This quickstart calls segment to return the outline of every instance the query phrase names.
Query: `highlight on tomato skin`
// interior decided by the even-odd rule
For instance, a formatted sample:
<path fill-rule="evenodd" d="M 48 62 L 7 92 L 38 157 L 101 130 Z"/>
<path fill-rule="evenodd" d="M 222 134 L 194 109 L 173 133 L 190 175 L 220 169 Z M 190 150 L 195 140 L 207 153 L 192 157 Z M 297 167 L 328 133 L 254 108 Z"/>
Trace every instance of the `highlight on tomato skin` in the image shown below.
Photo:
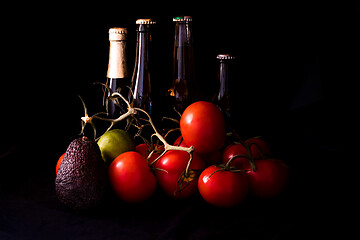
<path fill-rule="evenodd" d="M 221 111 L 217 106 L 212 103 L 205 101 L 198 101 L 188 106 L 183 113 L 180 120 L 180 130 L 184 141 L 187 146 L 194 146 L 196 153 L 205 154 L 209 154 L 213 152 L 218 151 L 224 144 L 226 139 L 225 122 L 223 115 Z"/>

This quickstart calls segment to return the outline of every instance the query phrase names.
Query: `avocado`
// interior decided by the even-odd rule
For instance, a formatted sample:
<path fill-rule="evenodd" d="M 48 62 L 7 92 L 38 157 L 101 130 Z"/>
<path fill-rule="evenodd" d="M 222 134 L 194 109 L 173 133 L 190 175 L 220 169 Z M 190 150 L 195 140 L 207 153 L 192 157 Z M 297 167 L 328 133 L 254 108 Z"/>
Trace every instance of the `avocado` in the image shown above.
<path fill-rule="evenodd" d="M 75 210 L 82 210 L 92 208 L 98 206 L 104 197 L 107 185 L 107 172 L 105 164 L 101 156 L 100 150 L 96 142 L 85 137 L 81 137 L 74 140 L 70 143 L 65 153 L 65 155 L 61 163 L 55 180 L 56 194 L 60 202 Z"/>

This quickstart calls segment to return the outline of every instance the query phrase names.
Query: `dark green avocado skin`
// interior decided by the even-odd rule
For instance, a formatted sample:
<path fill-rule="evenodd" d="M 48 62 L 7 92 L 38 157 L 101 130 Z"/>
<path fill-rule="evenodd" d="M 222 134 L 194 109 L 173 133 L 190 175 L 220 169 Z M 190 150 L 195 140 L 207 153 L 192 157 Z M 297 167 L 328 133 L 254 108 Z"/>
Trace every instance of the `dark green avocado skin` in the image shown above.
<path fill-rule="evenodd" d="M 82 210 L 92 208 L 98 206 L 102 200 L 105 194 L 107 183 L 107 171 L 98 146 L 96 142 L 85 137 L 81 137 L 72 141 L 68 147 L 58 171 L 55 181 L 56 190 L 56 194 L 60 202 L 75 210 Z"/>

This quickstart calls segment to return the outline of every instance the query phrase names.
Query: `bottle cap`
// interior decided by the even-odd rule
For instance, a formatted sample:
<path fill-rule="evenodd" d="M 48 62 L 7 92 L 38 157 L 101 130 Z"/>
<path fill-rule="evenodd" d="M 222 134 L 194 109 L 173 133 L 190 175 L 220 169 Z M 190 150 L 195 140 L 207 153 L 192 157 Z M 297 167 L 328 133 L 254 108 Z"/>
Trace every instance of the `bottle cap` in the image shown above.
<path fill-rule="evenodd" d="M 217 57 L 217 59 L 222 60 L 232 60 L 236 58 L 236 57 L 231 54 L 218 54 Z"/>
<path fill-rule="evenodd" d="M 127 34 L 127 28 L 119 28 L 115 27 L 117 28 L 110 28 L 109 31 L 109 41 L 117 41 L 126 40 Z"/>
<path fill-rule="evenodd" d="M 175 22 L 190 22 L 192 21 L 192 17 L 190 16 L 177 16 L 179 17 L 174 17 L 173 20 Z"/>
<path fill-rule="evenodd" d="M 136 24 L 156 24 L 156 21 L 152 19 L 138 19 L 136 22 Z"/>
<path fill-rule="evenodd" d="M 192 17 L 190 16 L 181 16 L 177 17 L 174 17 L 173 20 L 175 22 L 190 22 L 192 21 Z"/>

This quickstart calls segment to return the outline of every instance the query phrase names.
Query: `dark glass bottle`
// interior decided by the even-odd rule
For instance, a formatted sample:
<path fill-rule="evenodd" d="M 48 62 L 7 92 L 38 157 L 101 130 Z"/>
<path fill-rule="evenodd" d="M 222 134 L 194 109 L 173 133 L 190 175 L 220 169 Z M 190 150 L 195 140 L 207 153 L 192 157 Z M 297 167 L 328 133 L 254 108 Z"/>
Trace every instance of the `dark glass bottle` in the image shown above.
<path fill-rule="evenodd" d="M 109 28 L 109 40 L 110 44 L 109 49 L 109 58 L 107 76 L 107 84 L 112 92 L 120 92 L 126 98 L 128 94 L 128 87 L 130 84 L 130 80 L 128 76 L 128 71 L 126 54 L 126 50 L 127 28 Z M 114 101 L 110 100 L 107 107 L 108 112 L 110 118 L 114 118 L 118 117 L 122 113 L 126 111 L 126 105 L 123 101 L 119 99 L 120 104 L 116 105 Z"/>
<path fill-rule="evenodd" d="M 133 101 L 134 106 L 145 110 L 152 116 L 153 104 L 151 90 L 151 85 L 150 54 L 151 34 L 150 29 L 152 24 L 153 25 L 157 23 L 151 19 L 139 19 L 135 22 L 138 25 L 137 30 L 137 37 L 136 54 L 134 70 L 132 78 L 131 88 L 132 92 L 132 96 L 130 96 L 130 100 Z"/>
<path fill-rule="evenodd" d="M 231 103 L 231 81 L 233 69 L 232 71 L 233 60 L 236 58 L 233 55 L 229 54 L 220 54 L 216 56 L 219 61 L 219 70 L 218 74 L 219 82 L 219 90 L 216 97 L 215 102 L 222 111 L 224 115 L 225 119 L 227 123 L 231 123 L 232 118 Z"/>
<path fill-rule="evenodd" d="M 181 114 L 185 109 L 185 108 L 195 100 L 194 97 L 195 72 L 194 65 L 194 53 L 193 49 L 192 28 L 192 16 L 184 16 L 182 17 L 177 17 L 173 18 L 175 25 L 174 51 L 173 54 L 173 78 L 172 87 L 168 90 L 168 94 L 172 100 L 172 104 Z"/>

